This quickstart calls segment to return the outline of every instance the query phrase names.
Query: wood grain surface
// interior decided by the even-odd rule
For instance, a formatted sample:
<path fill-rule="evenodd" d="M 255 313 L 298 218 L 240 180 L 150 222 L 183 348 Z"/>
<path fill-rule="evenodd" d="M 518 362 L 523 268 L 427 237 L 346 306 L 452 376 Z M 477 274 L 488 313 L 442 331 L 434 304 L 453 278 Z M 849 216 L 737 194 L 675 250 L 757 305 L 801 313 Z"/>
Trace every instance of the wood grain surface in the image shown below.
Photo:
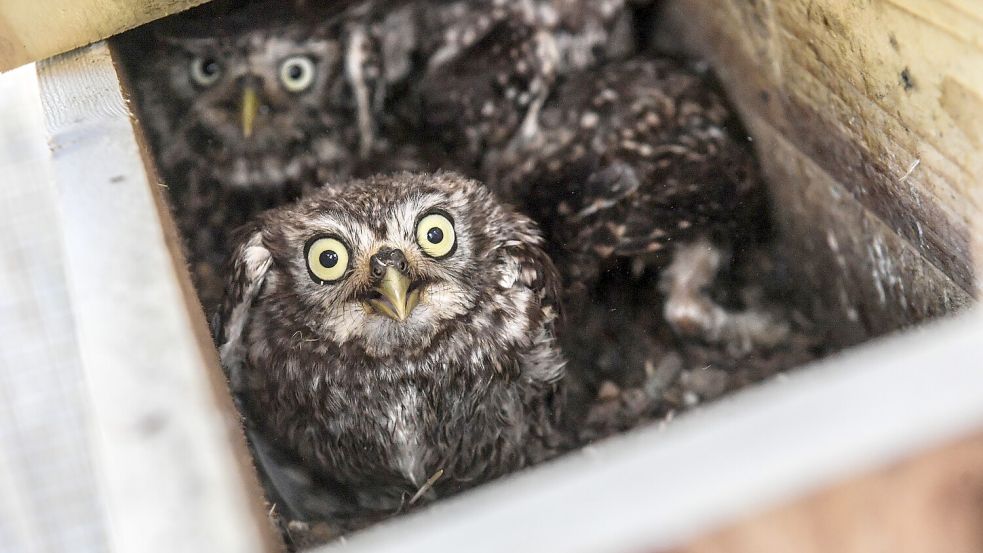
<path fill-rule="evenodd" d="M 96 552 L 109 550 L 108 517 L 99 498 L 98 471 L 91 454 L 92 420 L 86 406 L 87 394 L 70 299 L 50 152 L 47 143 L 37 75 L 34 66 L 25 66 L 0 77 L 0 233 L 4 238 L 0 246 L 0 551 L 12 553 L 62 551 Z"/>
<path fill-rule="evenodd" d="M 983 550 L 983 435 L 978 435 L 836 485 L 807 499 L 766 512 L 712 533 L 671 553 L 828 553 L 861 553 L 880 552 L 903 553 L 977 553 Z"/>
<path fill-rule="evenodd" d="M 793 270 L 804 285 L 801 301 L 834 327 L 835 340 L 843 346 L 962 307 L 980 292 L 983 157 L 977 155 L 983 139 L 983 4 L 967 1 L 892 0 L 793 0 L 721 1 L 710 8 L 697 0 L 669 0 L 660 15 L 660 46 L 707 58 L 743 115 L 769 178 L 777 222 Z"/>
<path fill-rule="evenodd" d="M 3 0 L 0 4 L 0 72 L 101 40 L 137 26 L 203 3 L 208 0 Z"/>
<path fill-rule="evenodd" d="M 45 61 L 39 68 L 40 89 L 58 208 L 62 218 L 65 264 L 87 394 L 86 409 L 93 421 L 92 457 L 100 478 L 100 500 L 108 512 L 111 550 L 139 552 L 202 551 L 237 553 L 265 553 L 276 549 L 262 505 L 262 498 L 245 448 L 242 433 L 199 308 L 190 309 L 188 273 L 176 250 L 172 222 L 160 199 L 160 186 L 133 121 L 108 45 L 102 42 Z"/>

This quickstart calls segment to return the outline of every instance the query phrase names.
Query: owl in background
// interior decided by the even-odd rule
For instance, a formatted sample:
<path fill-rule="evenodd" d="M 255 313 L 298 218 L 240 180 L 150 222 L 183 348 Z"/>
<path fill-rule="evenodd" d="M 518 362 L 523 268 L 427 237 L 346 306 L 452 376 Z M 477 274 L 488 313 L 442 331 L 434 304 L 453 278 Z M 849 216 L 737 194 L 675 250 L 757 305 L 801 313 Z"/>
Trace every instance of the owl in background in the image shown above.
<path fill-rule="evenodd" d="M 418 83 L 424 128 L 501 196 L 541 224 L 573 305 L 570 320 L 618 317 L 607 327 L 635 326 L 619 319 L 629 317 L 654 329 L 664 319 L 683 343 L 705 342 L 739 355 L 780 346 L 789 334 L 789 323 L 758 295 L 745 293 L 731 277 L 744 254 L 761 246 L 768 233 L 768 203 L 751 149 L 743 140 L 734 114 L 706 80 L 673 60 L 633 58 L 609 62 L 593 70 L 546 74 L 558 65 L 555 49 L 530 47 L 530 35 L 549 44 L 550 37 L 509 22 L 431 71 Z M 628 295 L 660 316 L 593 309 L 591 298 L 606 305 L 619 295 Z M 607 342 L 581 339 L 564 344 L 577 360 L 603 356 Z M 622 358 L 638 357 L 637 372 L 658 360 L 644 354 Z M 593 372 L 583 363 L 584 374 Z"/>
<path fill-rule="evenodd" d="M 127 59 L 139 106 L 176 219 L 186 244 L 192 275 L 207 313 L 213 309 L 222 293 L 221 265 L 228 253 L 230 233 L 261 211 L 295 199 L 307 190 L 329 181 L 340 182 L 361 171 L 386 170 L 378 162 L 388 145 L 376 129 L 385 108 L 387 79 L 397 80 L 409 66 L 395 54 L 381 52 L 382 44 L 367 40 L 368 29 L 386 19 L 369 3 L 339 2 L 301 12 L 285 3 L 268 2 L 216 2 L 140 31 L 134 41 L 142 41 L 141 54 Z M 405 166 L 394 162 L 393 169 Z"/>
<path fill-rule="evenodd" d="M 558 276 L 533 222 L 502 204 L 482 185 L 452 173 L 423 174 L 399 173 L 324 188 L 296 203 L 266 212 L 245 229 L 230 260 L 229 280 L 217 330 L 222 363 L 245 413 L 252 441 L 264 451 L 289 456 L 349 501 L 352 509 L 392 513 L 421 499 L 448 495 L 557 454 L 563 443 L 560 420 L 565 382 L 565 362 L 556 342 Z M 276 464 L 269 476 L 281 497 L 277 502 L 293 515 L 311 516 L 303 494 L 293 496 L 277 483 L 291 480 Z M 340 498 L 323 516 L 342 508 Z"/>
<path fill-rule="evenodd" d="M 508 21 L 548 35 L 555 45 L 557 72 L 564 73 L 589 68 L 607 60 L 621 58 L 635 51 L 633 12 L 625 0 L 422 0 L 417 3 L 421 30 L 420 47 L 430 68 L 435 68 L 455 58 L 481 40 L 499 24 Z"/>
<path fill-rule="evenodd" d="M 634 13 L 624 0 L 425 0 L 418 3 L 420 57 L 425 60 L 419 77 L 413 80 L 419 132 L 443 147 L 443 162 L 474 176 L 487 149 L 508 140 L 515 131 L 527 135 L 534 132 L 538 114 L 559 77 L 628 56 L 635 51 Z"/>

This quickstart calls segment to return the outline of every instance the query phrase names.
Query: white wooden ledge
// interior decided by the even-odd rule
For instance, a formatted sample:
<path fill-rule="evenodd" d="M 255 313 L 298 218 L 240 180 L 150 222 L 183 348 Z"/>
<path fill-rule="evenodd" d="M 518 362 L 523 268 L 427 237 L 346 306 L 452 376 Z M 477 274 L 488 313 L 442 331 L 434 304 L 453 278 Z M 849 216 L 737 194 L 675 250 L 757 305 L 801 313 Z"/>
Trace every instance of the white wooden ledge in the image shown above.
<path fill-rule="evenodd" d="M 51 228 L 61 230 L 60 247 L 40 248 L 35 254 L 65 267 L 60 284 L 68 289 L 80 379 L 78 394 L 88 463 L 77 467 L 83 478 L 89 465 L 103 516 L 89 521 L 114 551 L 147 553 L 184 551 L 262 553 L 273 549 L 255 481 L 247 462 L 241 435 L 199 310 L 189 308 L 186 270 L 174 256 L 174 239 L 164 230 L 173 227 L 161 205 L 157 181 L 142 149 L 107 45 L 99 43 L 40 63 L 34 94 L 40 93 L 40 100 L 19 109 L 33 109 L 38 128 L 22 137 L 40 154 L 32 162 L 41 181 L 14 183 L 21 187 L 53 185 L 46 210 Z M 33 370 L 30 366 L 3 369 L 12 373 Z M 86 548 L 63 547 L 43 550 L 80 551 Z M 22 516 L 45 517 L 45 510 Z M 54 449 L 45 455 L 61 455 Z"/>
<path fill-rule="evenodd" d="M 107 518 L 99 499 L 97 481 L 89 443 L 89 413 L 86 407 L 85 385 L 68 294 L 60 227 L 49 152 L 46 142 L 37 75 L 33 64 L 0 76 L 0 235 L 4 238 L 0 244 L 0 551 L 14 553 L 69 551 L 84 553 L 108 551 Z"/>
<path fill-rule="evenodd" d="M 394 520 L 319 550 L 353 553 L 549 552 L 562 553 L 655 551 L 682 546 L 709 531 L 818 490 L 847 477 L 909 457 L 983 430 L 983 312 L 976 311 L 956 319 L 871 343 L 742 392 L 675 420 L 665 428 L 645 427 L 444 502 L 416 514 Z M 774 547 L 742 549 L 752 551 L 815 551 L 800 544 L 781 541 L 787 532 L 762 533 Z M 874 527 L 873 533 L 890 531 Z"/>

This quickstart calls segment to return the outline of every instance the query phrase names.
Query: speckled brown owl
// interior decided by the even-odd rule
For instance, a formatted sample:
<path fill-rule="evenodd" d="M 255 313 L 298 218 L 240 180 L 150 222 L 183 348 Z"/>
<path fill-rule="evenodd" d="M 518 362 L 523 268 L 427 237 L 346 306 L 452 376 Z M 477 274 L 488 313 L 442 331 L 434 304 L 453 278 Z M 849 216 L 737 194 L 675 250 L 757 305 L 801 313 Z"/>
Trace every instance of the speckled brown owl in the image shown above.
<path fill-rule="evenodd" d="M 634 51 L 634 33 L 631 13 L 624 0 L 455 0 L 430 0 L 419 3 L 421 35 L 420 48 L 426 61 L 422 77 L 415 80 L 422 134 L 437 132 L 441 142 L 448 146 L 444 161 L 472 173 L 489 147 L 508 140 L 516 132 L 529 133 L 559 76 L 592 68 L 606 61 L 624 58 Z"/>
<path fill-rule="evenodd" d="M 612 62 L 597 69 L 560 75 L 539 105 L 515 102 L 524 92 L 522 86 L 499 88 L 482 86 L 486 81 L 523 83 L 524 67 L 551 63 L 531 49 L 499 46 L 527 43 L 515 26 L 504 40 L 477 44 L 445 67 L 429 74 L 420 84 L 422 102 L 434 108 L 424 111 L 425 127 L 451 151 L 476 157 L 477 173 L 499 193 L 541 223 L 569 288 L 587 289 L 619 281 L 610 275 L 627 271 L 643 283 L 660 281 L 665 319 L 681 334 L 743 350 L 782 341 L 788 329 L 764 313 L 723 308 L 709 293 L 719 271 L 728 265 L 728 252 L 750 247 L 767 225 L 767 204 L 752 152 L 736 133 L 736 119 L 709 83 L 671 60 L 640 59 Z M 457 118 L 440 117 L 456 108 L 465 115 Z M 492 76 L 476 72 L 476 67 L 492 67 Z M 481 96 L 469 95 L 467 90 L 481 90 Z"/>
<path fill-rule="evenodd" d="M 391 510 L 403 504 L 430 481 L 428 496 L 446 495 L 551 456 L 559 447 L 558 419 L 566 365 L 555 341 L 558 278 L 534 222 L 499 203 L 482 185 L 451 173 L 423 174 L 404 173 L 352 182 L 343 187 L 322 189 L 296 204 L 266 212 L 247 231 L 233 252 L 218 334 L 222 362 L 254 432 L 279 451 L 286 451 L 321 478 L 346 491 L 357 508 Z"/>
<path fill-rule="evenodd" d="M 625 0 L 420 0 L 417 4 L 421 23 L 420 46 L 431 69 L 454 59 L 485 38 L 499 23 L 506 22 L 526 26 L 549 37 L 555 50 L 557 71 L 563 73 L 586 69 L 604 61 L 623 57 L 634 50 L 633 12 L 629 9 Z"/>
<path fill-rule="evenodd" d="M 260 211 L 297 198 L 304 190 L 329 181 L 339 182 L 361 172 L 402 168 L 401 163 L 379 164 L 378 159 L 392 159 L 378 129 L 389 80 L 398 80 L 408 68 L 409 51 L 370 39 L 382 30 L 398 26 L 400 18 L 375 10 L 372 2 L 337 2 L 334 8 L 305 13 L 289 9 L 285 3 L 257 2 L 223 12 L 212 8 L 148 30 L 152 43 L 145 56 L 130 60 L 143 120 L 150 133 L 157 160 L 187 246 L 193 275 L 207 310 L 220 298 L 222 281 L 217 271 L 228 252 L 229 233 Z"/>

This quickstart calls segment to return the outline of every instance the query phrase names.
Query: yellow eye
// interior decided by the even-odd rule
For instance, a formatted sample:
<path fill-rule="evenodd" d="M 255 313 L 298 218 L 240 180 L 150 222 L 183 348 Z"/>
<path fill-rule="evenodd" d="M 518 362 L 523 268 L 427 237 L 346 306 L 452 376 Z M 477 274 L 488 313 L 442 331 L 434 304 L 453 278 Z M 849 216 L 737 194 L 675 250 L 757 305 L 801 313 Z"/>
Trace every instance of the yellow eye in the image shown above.
<path fill-rule="evenodd" d="M 349 253 L 347 248 L 339 239 L 332 237 L 317 237 L 307 242 L 306 251 L 306 257 L 309 274 L 314 281 L 324 285 L 338 280 L 344 276 L 347 270 L 349 261 Z"/>
<path fill-rule="evenodd" d="M 213 58 L 201 57 L 197 57 L 192 60 L 190 68 L 190 73 L 194 82 L 203 87 L 207 87 L 215 83 L 221 75 L 222 71 L 221 64 Z"/>
<path fill-rule="evenodd" d="M 453 222 L 450 217 L 442 213 L 432 213 L 423 217 L 417 225 L 416 236 L 418 244 L 427 255 L 436 258 L 444 258 L 453 253 L 456 245 L 456 236 Z"/>
<path fill-rule="evenodd" d="M 293 56 L 285 60 L 280 66 L 279 75 L 281 82 L 288 91 L 297 93 L 307 89 L 313 83 L 315 75 L 315 66 L 313 61 L 309 58 L 305 56 Z"/>

